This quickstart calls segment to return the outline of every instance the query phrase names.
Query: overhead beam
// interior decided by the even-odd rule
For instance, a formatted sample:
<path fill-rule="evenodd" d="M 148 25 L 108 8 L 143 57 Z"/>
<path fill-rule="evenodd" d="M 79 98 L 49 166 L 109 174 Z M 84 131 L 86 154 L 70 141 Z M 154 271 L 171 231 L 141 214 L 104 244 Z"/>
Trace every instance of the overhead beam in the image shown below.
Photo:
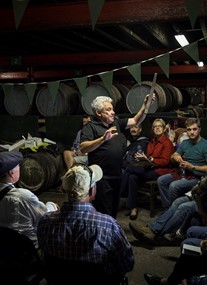
<path fill-rule="evenodd" d="M 30 67 L 31 66 L 35 67 L 36 66 L 40 67 L 47 66 L 58 66 L 65 65 L 82 66 L 86 65 L 93 66 L 103 64 L 101 65 L 106 65 L 110 64 L 116 68 L 116 65 L 136 64 L 142 61 L 154 58 L 159 55 L 169 53 L 169 50 L 162 49 L 160 50 L 148 50 L 126 51 L 100 52 L 79 53 L 57 54 L 44 54 L 29 56 L 22 56 L 21 58 L 22 66 Z M 184 61 L 190 60 L 190 56 L 182 49 L 170 53 L 170 60 L 173 61 L 183 62 Z M 11 57 L 7 56 L 0 57 L 0 64 L 1 68 L 9 67 L 11 62 Z M 199 47 L 199 56 L 201 61 L 204 61 L 206 58 L 207 50 L 207 46 L 205 47 Z"/>
<path fill-rule="evenodd" d="M 151 21 L 168 21 L 185 19 L 189 16 L 183 0 L 175 0 L 171 1 L 167 0 L 120 0 L 109 0 L 105 2 L 99 18 L 96 25 L 116 23 L 128 23 L 139 22 L 141 23 Z M 82 26 L 91 25 L 91 21 L 87 2 L 78 1 L 73 3 L 47 4 L 36 5 L 28 4 L 28 5 L 18 29 L 19 31 L 24 30 L 40 30 L 67 27 Z M 12 8 L 0 8 L 0 18 L 1 20 L 0 31 L 10 31 L 15 30 L 14 12 Z M 203 17 L 207 16 L 207 0 L 202 0 L 202 6 L 199 13 L 199 17 Z"/>

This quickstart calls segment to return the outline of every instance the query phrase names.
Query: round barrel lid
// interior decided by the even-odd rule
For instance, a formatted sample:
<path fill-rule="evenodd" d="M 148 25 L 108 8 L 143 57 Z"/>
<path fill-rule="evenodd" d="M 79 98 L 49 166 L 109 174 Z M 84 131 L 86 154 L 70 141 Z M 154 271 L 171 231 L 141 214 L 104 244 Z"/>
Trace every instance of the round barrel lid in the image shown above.
<path fill-rule="evenodd" d="M 149 94 L 151 87 L 148 83 L 143 83 L 143 81 L 141 85 L 139 84 L 134 85 L 129 91 L 126 98 L 126 104 L 128 109 L 131 114 L 134 114 L 138 112 L 142 105 L 147 94 Z M 159 102 L 158 100 L 158 96 L 156 91 L 155 89 L 155 93 L 156 97 L 153 103 L 150 107 L 148 113 L 154 113 L 157 111 Z"/>
<path fill-rule="evenodd" d="M 93 115 L 93 110 L 92 112 L 91 104 L 94 99 L 99 96 L 105 96 L 113 98 L 111 96 L 105 87 L 100 84 L 96 83 L 98 84 L 95 83 L 86 88 L 86 92 L 85 93 L 82 97 L 81 99 L 82 103 L 82 106 L 84 110 L 87 114 Z"/>
<path fill-rule="evenodd" d="M 30 105 L 29 99 L 27 94 L 23 86 L 14 86 L 13 90 L 11 93 L 4 97 L 4 104 L 7 111 L 10 115 L 17 116 L 21 116 L 26 115 L 29 111 L 31 106 Z"/>

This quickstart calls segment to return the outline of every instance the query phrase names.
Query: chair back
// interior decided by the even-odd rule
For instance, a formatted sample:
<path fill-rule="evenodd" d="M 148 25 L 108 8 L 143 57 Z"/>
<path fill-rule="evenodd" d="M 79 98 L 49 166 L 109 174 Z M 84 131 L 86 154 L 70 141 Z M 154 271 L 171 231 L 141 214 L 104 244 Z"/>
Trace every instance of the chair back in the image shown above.
<path fill-rule="evenodd" d="M 8 228 L 4 227 L 0 227 L 0 269 L 1 267 L 0 283 L 5 284 L 12 285 L 18 283 L 22 285 L 37 285 L 43 277 L 42 272 L 42 264 L 36 249 L 34 246 L 32 241 L 26 236 L 17 232 L 18 231 Z"/>
<path fill-rule="evenodd" d="M 47 278 L 48 285 L 67 285 L 71 283 L 79 284 L 102 285 L 120 285 L 123 279 L 119 277 L 111 276 L 107 276 L 104 271 L 104 267 L 102 264 L 98 264 L 86 262 L 77 262 L 59 258 L 51 256 L 44 252 L 44 261 L 45 269 L 44 273 L 46 280 Z M 76 280 L 73 283 L 72 280 Z"/>

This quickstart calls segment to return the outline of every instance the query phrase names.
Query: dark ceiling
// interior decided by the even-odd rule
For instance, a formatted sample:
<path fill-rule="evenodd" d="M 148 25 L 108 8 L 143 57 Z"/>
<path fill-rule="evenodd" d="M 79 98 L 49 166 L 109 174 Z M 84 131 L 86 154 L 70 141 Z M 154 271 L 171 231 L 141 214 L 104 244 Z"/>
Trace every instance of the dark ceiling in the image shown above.
<path fill-rule="evenodd" d="M 104 71 L 118 69 L 117 77 L 126 76 L 126 70 L 122 67 L 142 62 L 142 79 L 152 78 L 154 72 L 160 73 L 163 80 L 168 80 L 153 58 L 164 53 L 170 53 L 170 75 L 169 80 L 182 80 L 182 82 L 195 80 L 202 84 L 206 78 L 207 66 L 207 39 L 199 40 L 207 36 L 207 0 L 203 0 L 199 14 L 193 29 L 183 0 L 106 0 L 94 30 L 92 29 L 89 9 L 87 1 L 38 0 L 30 0 L 18 29 L 15 28 L 14 14 L 11 0 L 0 0 L 0 17 L 1 21 L 0 30 L 0 81 L 24 80 L 29 81 L 40 81 L 44 79 L 58 79 L 89 75 Z M 200 68 L 183 49 L 175 50 L 180 47 L 173 36 L 183 32 L 190 43 L 198 41 L 200 60 L 205 62 L 204 68 Z"/>

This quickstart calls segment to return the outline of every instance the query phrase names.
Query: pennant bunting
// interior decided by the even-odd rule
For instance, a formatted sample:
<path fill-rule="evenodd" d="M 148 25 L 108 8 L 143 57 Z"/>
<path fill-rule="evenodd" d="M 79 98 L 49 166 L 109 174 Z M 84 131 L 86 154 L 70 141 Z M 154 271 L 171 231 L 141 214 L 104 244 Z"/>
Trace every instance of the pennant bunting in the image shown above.
<path fill-rule="evenodd" d="M 107 89 L 110 95 L 112 92 L 112 87 L 113 75 L 113 71 L 108 71 L 110 72 L 100 73 L 99 75 L 101 78 L 106 89 Z"/>
<path fill-rule="evenodd" d="M 53 103 L 55 103 L 55 102 L 58 92 L 60 81 L 51 81 L 53 82 L 48 82 L 47 84 L 50 94 L 51 94 Z"/>
<path fill-rule="evenodd" d="M 87 77 L 83 77 L 79 78 L 74 78 L 74 80 L 82 96 L 84 96 L 86 91 L 87 83 Z"/>
<path fill-rule="evenodd" d="M 10 83 L 8 84 L 2 84 L 2 87 L 5 95 L 4 102 L 5 105 L 12 106 L 13 103 L 14 105 L 13 99 L 13 95 L 12 97 L 14 86 L 14 84 L 10 84 Z"/>
<path fill-rule="evenodd" d="M 202 0 L 185 0 L 185 4 L 188 14 L 191 24 L 192 28 L 194 28 L 197 17 L 198 17 L 199 11 L 201 7 Z"/>
<path fill-rule="evenodd" d="M 165 54 L 161 56 L 155 58 L 155 60 L 160 67 L 163 71 L 167 77 L 168 79 L 169 77 L 169 72 L 170 58 L 169 54 Z"/>
<path fill-rule="evenodd" d="M 20 0 L 22 1 L 16 0 L 12 0 L 13 4 L 13 8 L 15 21 L 16 28 L 17 30 L 19 26 L 25 11 L 28 4 L 29 0 Z"/>
<path fill-rule="evenodd" d="M 199 60 L 198 43 L 196 42 L 195 42 L 193 43 L 188 45 L 184 47 L 183 48 L 184 51 L 189 54 L 190 57 L 197 63 L 197 62 L 201 60 Z"/>
<path fill-rule="evenodd" d="M 31 106 L 32 104 L 36 89 L 37 85 L 37 83 L 28 83 L 24 85 L 25 90 L 28 96 L 30 105 Z"/>
<path fill-rule="evenodd" d="M 103 7 L 105 0 L 88 0 L 88 3 L 90 15 L 91 18 L 92 28 L 94 30 L 97 20 Z"/>
<path fill-rule="evenodd" d="M 134 78 L 138 84 L 141 84 L 141 63 L 137 63 L 139 64 L 134 64 L 132 65 L 127 67 L 128 70 Z"/>

